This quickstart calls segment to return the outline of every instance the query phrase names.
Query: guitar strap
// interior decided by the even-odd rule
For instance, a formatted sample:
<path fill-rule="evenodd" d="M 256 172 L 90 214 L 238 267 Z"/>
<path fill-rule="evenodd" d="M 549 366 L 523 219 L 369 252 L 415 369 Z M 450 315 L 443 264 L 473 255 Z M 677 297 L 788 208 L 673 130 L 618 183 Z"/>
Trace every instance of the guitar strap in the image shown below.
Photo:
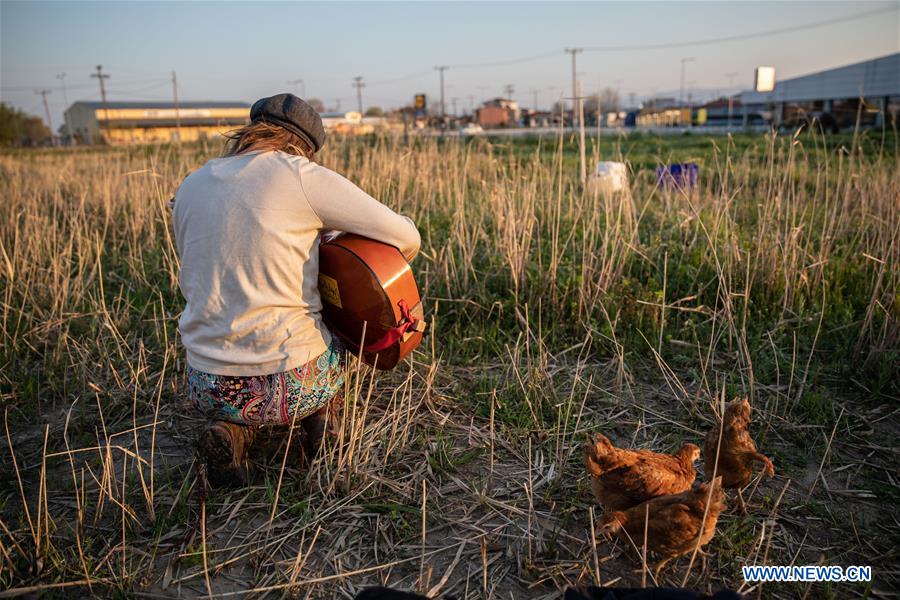
<path fill-rule="evenodd" d="M 402 299 L 397 303 L 402 317 L 399 324 L 386 331 L 382 338 L 374 342 L 363 347 L 363 350 L 368 353 L 378 352 L 386 349 L 401 339 L 408 330 L 419 331 L 424 330 L 424 321 L 416 319 L 411 315 L 410 309 L 406 301 Z"/>

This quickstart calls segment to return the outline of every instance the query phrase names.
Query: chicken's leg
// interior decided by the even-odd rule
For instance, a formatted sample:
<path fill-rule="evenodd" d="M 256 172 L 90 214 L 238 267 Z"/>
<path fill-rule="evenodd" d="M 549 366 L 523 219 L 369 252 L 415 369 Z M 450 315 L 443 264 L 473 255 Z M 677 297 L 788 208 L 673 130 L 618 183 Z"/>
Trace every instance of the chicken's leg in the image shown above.
<path fill-rule="evenodd" d="M 748 514 L 744 500 L 742 496 L 742 488 L 738 488 L 737 493 L 738 502 L 738 506 L 740 514 L 744 515 Z"/>
<path fill-rule="evenodd" d="M 658 582 L 660 572 L 663 568 L 673 557 L 667 557 L 660 561 L 655 568 L 654 573 L 654 577 Z"/>

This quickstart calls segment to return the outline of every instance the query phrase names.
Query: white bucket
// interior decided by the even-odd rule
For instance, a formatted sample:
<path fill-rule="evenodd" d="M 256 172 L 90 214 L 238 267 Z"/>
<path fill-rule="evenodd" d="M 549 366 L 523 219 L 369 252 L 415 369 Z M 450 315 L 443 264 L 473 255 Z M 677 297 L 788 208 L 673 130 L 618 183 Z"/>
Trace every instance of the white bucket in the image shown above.
<path fill-rule="evenodd" d="M 610 161 L 600 161 L 597 165 L 595 172 L 591 174 L 589 183 L 594 188 L 604 192 L 616 192 L 623 191 L 628 189 L 628 172 L 626 164 L 622 162 Z"/>

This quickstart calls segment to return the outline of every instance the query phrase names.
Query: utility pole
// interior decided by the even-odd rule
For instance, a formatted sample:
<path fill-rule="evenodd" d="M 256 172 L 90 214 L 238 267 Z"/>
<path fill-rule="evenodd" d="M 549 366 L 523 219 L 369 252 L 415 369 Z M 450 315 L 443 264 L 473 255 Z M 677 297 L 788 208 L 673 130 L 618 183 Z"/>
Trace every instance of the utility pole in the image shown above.
<path fill-rule="evenodd" d="M 181 132 L 180 128 L 181 124 L 180 119 L 180 112 L 178 96 L 176 71 L 172 70 L 171 76 L 173 91 L 173 97 L 175 110 L 176 130 L 176 140 L 180 145 L 181 139 Z"/>
<path fill-rule="evenodd" d="M 679 110 L 683 105 L 684 98 L 685 74 L 685 65 L 687 62 L 691 62 L 696 59 L 693 57 L 685 57 L 681 59 L 680 82 L 679 105 Z"/>
<path fill-rule="evenodd" d="M 511 84 L 506 84 L 504 87 L 504 93 L 507 97 L 508 99 L 512 100 L 512 97 L 514 93 L 514 86 Z"/>
<path fill-rule="evenodd" d="M 549 111 L 551 114 L 551 120 L 554 107 L 557 102 L 562 102 L 560 98 L 561 94 L 558 95 L 556 86 L 548 86 L 544 89 L 550 93 L 550 104 Z M 562 116 L 562 109 L 561 114 Z"/>
<path fill-rule="evenodd" d="M 474 115 L 474 96 L 472 95 L 468 95 L 469 105 L 469 111 L 471 115 Z"/>
<path fill-rule="evenodd" d="M 341 101 L 340 97 L 335 99 L 336 103 L 336 112 L 340 112 L 341 108 Z"/>
<path fill-rule="evenodd" d="M 445 65 L 441 66 L 436 66 L 435 70 L 439 71 L 440 79 L 440 94 L 441 116 L 442 122 L 446 119 L 445 100 L 444 73 L 449 67 Z"/>
<path fill-rule="evenodd" d="M 584 107 L 583 82 L 579 80 L 576 84 L 577 95 L 572 99 L 573 103 L 573 119 L 578 119 L 579 127 L 577 131 L 579 136 L 580 174 L 580 180 L 583 185 L 586 181 L 586 151 L 584 121 Z M 563 101 L 568 98 L 561 98 L 560 105 L 561 120 L 563 117 Z M 559 134 L 562 135 L 562 128 Z M 561 122 L 561 126 L 565 125 Z"/>
<path fill-rule="evenodd" d="M 66 111 L 68 107 L 67 96 L 65 84 L 64 80 L 65 80 L 66 73 L 62 73 L 55 76 L 60 80 L 61 90 L 63 95 L 64 101 L 64 127 L 66 134 L 66 136 L 71 144 L 72 138 L 72 134 L 68 122 Z"/>
<path fill-rule="evenodd" d="M 457 116 L 457 104 L 458 98 L 454 96 L 451 100 L 452 108 L 452 112 L 453 116 Z"/>
<path fill-rule="evenodd" d="M 580 80 L 578 83 L 578 95 L 579 125 L 580 149 L 580 179 L 583 187 L 586 183 L 587 178 L 586 173 L 586 147 L 584 121 L 584 108 L 583 85 Z"/>
<path fill-rule="evenodd" d="M 533 96 L 533 110 L 537 111 L 538 109 L 538 96 L 539 90 L 536 88 L 531 87 L 533 88 L 529 88 L 529 92 L 531 92 Z"/>
<path fill-rule="evenodd" d="M 576 99 L 579 95 L 577 89 L 576 76 L 576 55 L 581 52 L 583 52 L 583 48 L 568 48 L 564 51 L 571 54 L 572 85 L 573 109 L 572 111 L 573 115 L 573 127 L 576 116 L 576 111 L 577 101 Z"/>
<path fill-rule="evenodd" d="M 689 87 L 688 92 L 688 127 L 691 128 L 693 127 L 693 96 L 692 89 L 694 82 L 689 82 L 688 87 Z"/>
<path fill-rule="evenodd" d="M 287 82 L 290 86 L 291 85 L 295 86 L 295 89 L 299 87 L 299 91 L 301 92 L 301 98 L 306 99 L 305 83 L 303 79 L 294 79 L 296 80 L 291 80 Z"/>
<path fill-rule="evenodd" d="M 624 82 L 623 78 L 614 80 L 615 88 L 615 105 L 614 109 L 617 113 L 620 108 L 621 99 L 620 98 L 620 90 Z"/>
<path fill-rule="evenodd" d="M 102 73 L 102 65 L 97 65 L 96 67 L 97 73 L 91 75 L 92 78 L 97 78 L 99 82 L 102 102 L 104 109 L 104 119 L 107 129 L 109 125 L 109 120 L 108 107 L 105 87 L 104 80 L 109 78 L 110 75 Z"/>
<path fill-rule="evenodd" d="M 35 93 L 42 96 L 43 104 L 48 127 L 50 131 L 51 139 L 51 143 L 55 145 L 54 143 L 55 137 L 54 133 L 49 109 L 46 96 L 53 92 L 50 90 L 35 90 Z"/>
<path fill-rule="evenodd" d="M 363 76 L 358 76 L 354 78 L 354 82 L 353 86 L 357 89 L 358 110 L 361 116 L 363 113 L 363 109 L 362 96 L 361 89 L 366 86 L 362 82 Z"/>
<path fill-rule="evenodd" d="M 728 102 L 728 130 L 730 131 L 732 123 L 733 109 L 733 105 L 734 87 L 733 83 L 734 79 L 738 74 L 735 72 L 731 72 L 726 74 L 729 79 Z"/>

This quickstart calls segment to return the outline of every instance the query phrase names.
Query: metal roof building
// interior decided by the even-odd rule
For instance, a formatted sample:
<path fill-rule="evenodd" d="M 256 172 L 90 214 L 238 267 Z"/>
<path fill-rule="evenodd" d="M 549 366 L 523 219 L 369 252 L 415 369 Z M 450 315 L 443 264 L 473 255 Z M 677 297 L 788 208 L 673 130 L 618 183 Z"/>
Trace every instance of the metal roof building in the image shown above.
<path fill-rule="evenodd" d="M 881 119 L 892 104 L 900 101 L 900 52 L 890 55 L 776 82 L 772 92 L 743 91 L 740 95 L 740 101 L 746 107 L 773 106 L 783 119 L 786 106 L 795 105 L 808 110 L 819 110 L 825 112 L 836 110 L 836 104 L 841 103 L 846 111 L 855 112 L 861 98 L 870 112 L 879 114 Z"/>
<path fill-rule="evenodd" d="M 65 113 L 66 125 L 72 136 L 82 143 L 104 143 L 113 144 L 182 141 L 193 141 L 219 135 L 249 122 L 250 105 L 242 102 L 181 102 L 177 104 L 170 102 L 91 102 L 75 102 Z"/>

